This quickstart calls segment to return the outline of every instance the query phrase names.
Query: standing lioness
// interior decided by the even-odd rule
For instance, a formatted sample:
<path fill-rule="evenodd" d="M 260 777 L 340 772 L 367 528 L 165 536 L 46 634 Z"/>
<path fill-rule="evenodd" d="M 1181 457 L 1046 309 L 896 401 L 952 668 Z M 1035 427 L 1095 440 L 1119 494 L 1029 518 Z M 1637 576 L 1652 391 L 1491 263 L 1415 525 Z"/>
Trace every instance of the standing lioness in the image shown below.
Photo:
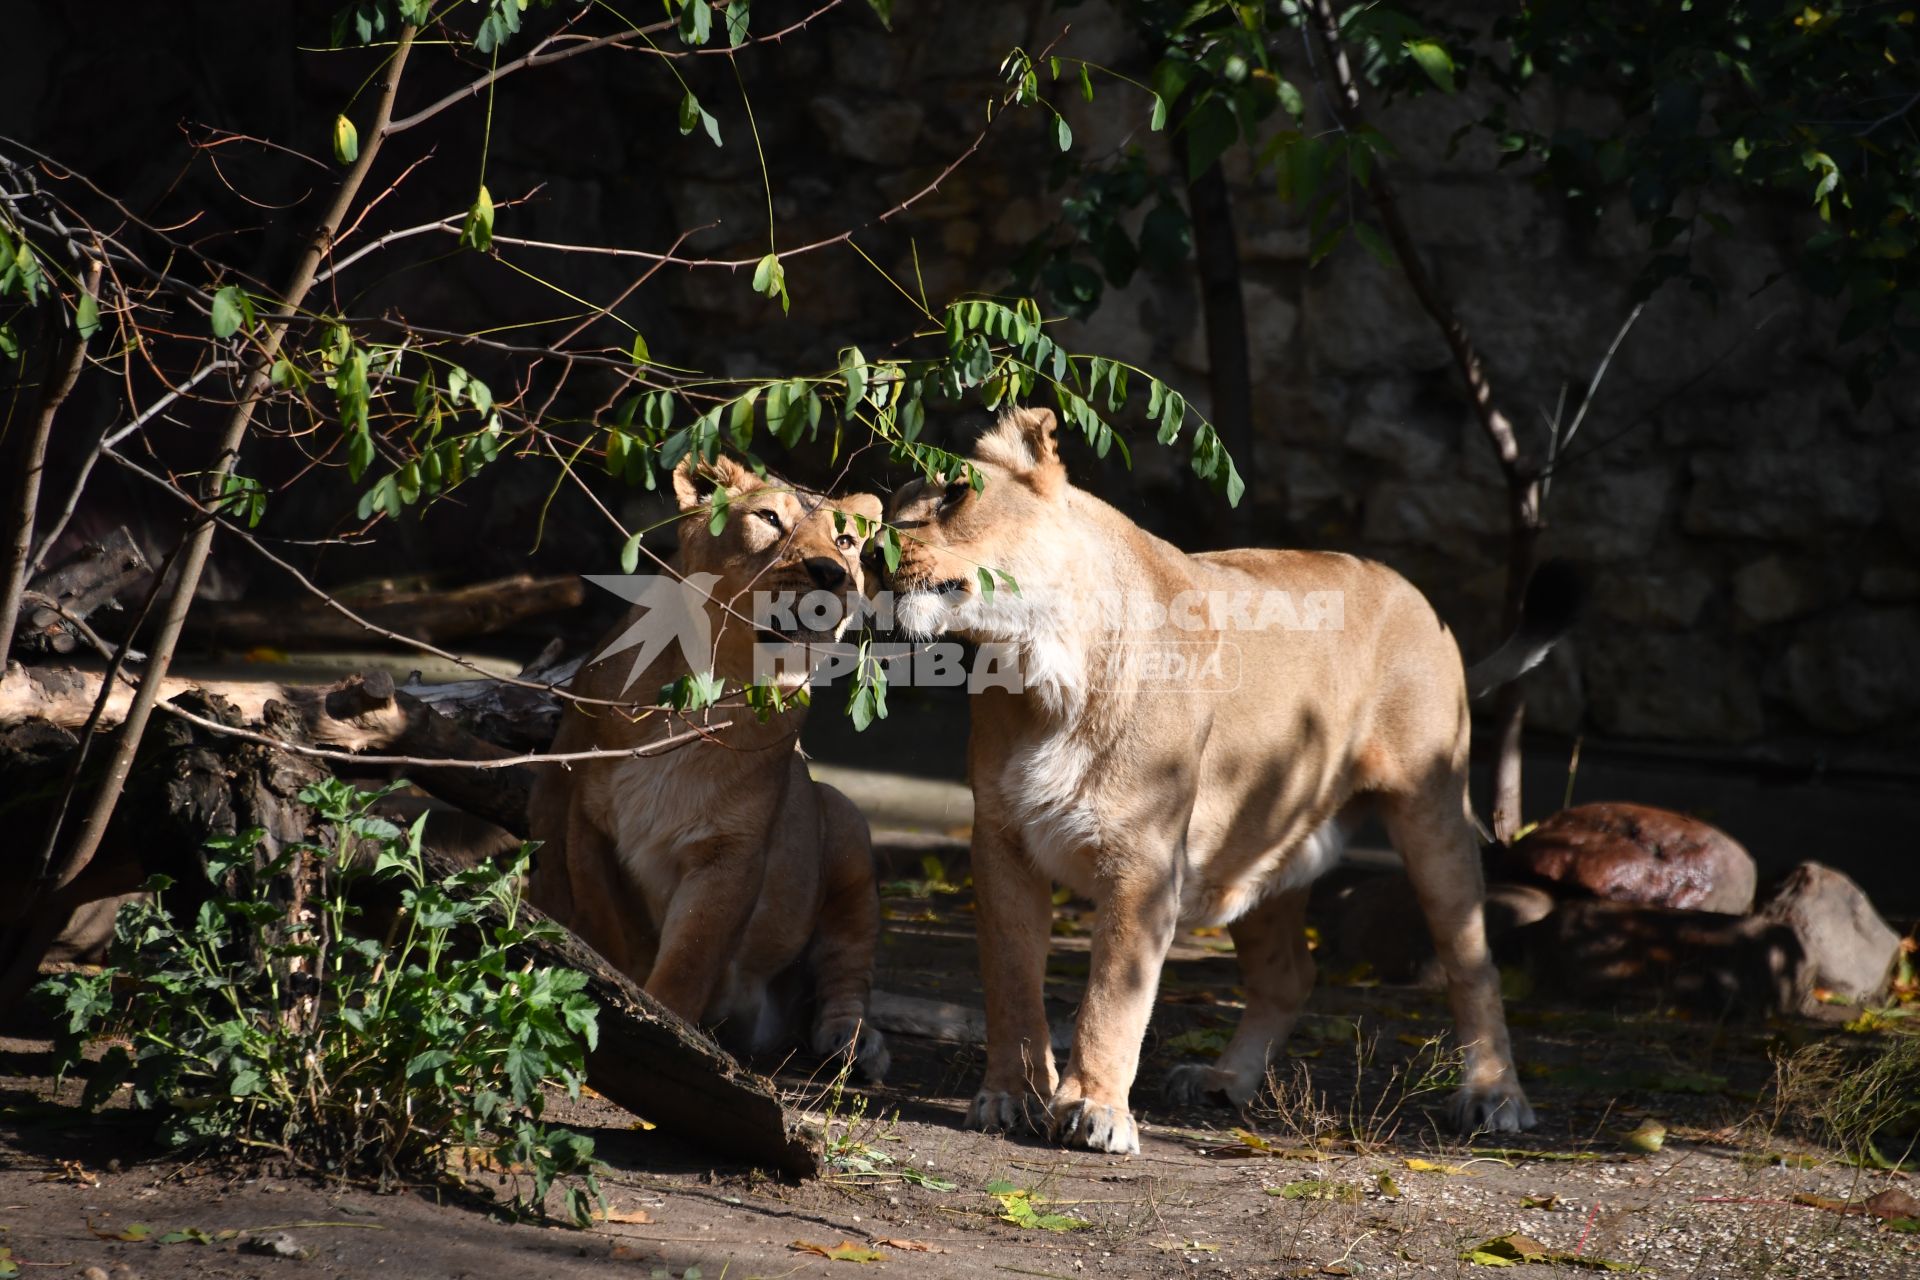
<path fill-rule="evenodd" d="M 790 701 L 764 720 L 742 707 L 715 714 L 728 723 L 710 737 L 653 757 L 602 759 L 542 770 L 530 800 L 531 835 L 542 843 L 529 897 L 681 1016 L 718 1028 L 724 1042 L 750 1052 L 782 1047 L 795 1035 L 789 1019 L 799 1006 L 813 1005 L 811 1044 L 823 1055 L 853 1047 L 862 1073 L 877 1081 L 889 1065 L 884 1039 L 865 1024 L 880 915 L 867 821 L 842 794 L 811 779 L 796 743 L 806 708 Z M 833 500 L 764 478 L 723 456 L 713 463 L 684 462 L 672 476 L 683 519 L 677 569 L 705 593 L 691 596 L 700 671 L 710 670 L 733 686 L 754 678 L 754 647 L 767 642 L 822 643 L 838 639 L 864 586 L 860 537 L 846 512 L 877 521 L 881 503 L 869 494 Z M 652 704 L 663 687 L 697 669 L 680 643 L 666 643 L 642 671 L 617 639 L 650 627 L 656 637 L 679 637 L 681 621 L 662 612 L 688 599 L 672 586 L 629 614 L 570 685 L 586 698 Z M 627 707 L 572 702 L 552 746 L 554 752 L 639 747 L 685 728 L 656 709 L 643 717 Z M 806 598 L 822 591 L 839 602 L 828 629 L 812 632 L 792 623 L 822 614 L 790 607 L 778 612 L 790 625 L 775 636 L 756 623 L 753 594 Z M 727 510 L 723 526 L 710 521 L 718 492 Z"/>
<path fill-rule="evenodd" d="M 1466 1070 L 1450 1112 L 1460 1128 L 1522 1129 L 1535 1120 L 1515 1076 L 1497 982 L 1483 934 L 1481 869 L 1467 806 L 1468 702 L 1458 647 L 1420 592 L 1387 568 L 1342 554 L 1250 550 L 1188 556 L 1069 483 L 1057 452 L 1051 411 L 1013 409 L 974 449 L 986 486 L 910 484 L 891 503 L 904 550 L 893 583 L 900 626 L 923 636 L 951 630 L 983 643 L 982 663 L 1018 658 L 1022 687 L 985 688 L 973 698 L 969 766 L 976 808 L 972 853 L 988 1036 L 986 1078 L 968 1113 L 969 1126 L 1003 1131 L 1038 1101 L 1056 1138 L 1102 1151 L 1139 1150 L 1128 1098 L 1167 949 L 1179 923 L 1227 925 L 1244 975 L 1248 1007 L 1218 1063 L 1179 1067 L 1167 1084 L 1173 1097 L 1251 1100 L 1313 985 L 1302 919 L 1310 882 L 1339 858 L 1346 830 L 1363 803 L 1377 807 L 1414 883 L 1444 966 Z M 1056 1073 L 1043 1003 L 1052 880 L 1090 896 L 1099 907 L 1087 984 L 1065 1073 Z M 981 566 L 1010 573 L 1019 590 L 979 591 Z"/>

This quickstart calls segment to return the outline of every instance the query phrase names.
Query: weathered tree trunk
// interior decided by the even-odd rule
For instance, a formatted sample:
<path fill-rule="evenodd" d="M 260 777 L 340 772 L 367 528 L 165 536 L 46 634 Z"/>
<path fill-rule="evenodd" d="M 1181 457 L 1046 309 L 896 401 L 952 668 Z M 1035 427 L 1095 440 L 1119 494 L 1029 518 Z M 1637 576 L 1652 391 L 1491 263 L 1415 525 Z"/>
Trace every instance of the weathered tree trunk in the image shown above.
<path fill-rule="evenodd" d="M 1188 195 L 1207 349 L 1212 421 L 1224 446 L 1249 485 L 1254 474 L 1250 356 L 1237 241 L 1232 215 L 1231 194 L 1219 161 L 1189 180 Z M 1215 540 L 1223 546 L 1237 546 L 1247 540 L 1246 507 L 1230 508 L 1212 502 L 1204 508 L 1214 513 Z M 1183 171 L 1189 171 L 1187 132 L 1177 129 L 1173 136 L 1177 160 Z"/>
<path fill-rule="evenodd" d="M 357 614 L 372 624 L 431 644 L 500 631 L 527 619 L 579 606 L 586 590 L 577 574 L 542 578 L 518 575 L 457 588 L 386 592 L 372 598 L 342 598 Z M 184 626 L 187 636 L 217 641 L 228 648 L 263 646 L 303 649 L 368 643 L 368 629 L 317 599 L 312 597 L 287 601 L 263 602 L 197 601 Z"/>

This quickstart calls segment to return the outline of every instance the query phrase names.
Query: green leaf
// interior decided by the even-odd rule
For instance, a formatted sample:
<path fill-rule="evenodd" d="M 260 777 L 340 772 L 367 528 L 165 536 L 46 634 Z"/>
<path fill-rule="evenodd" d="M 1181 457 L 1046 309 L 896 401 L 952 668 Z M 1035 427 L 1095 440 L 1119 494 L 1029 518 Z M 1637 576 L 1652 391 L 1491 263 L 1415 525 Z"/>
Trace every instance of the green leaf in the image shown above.
<path fill-rule="evenodd" d="M 1391 248 L 1381 234 L 1371 225 L 1356 221 L 1351 228 L 1355 236 L 1366 250 L 1383 266 L 1390 268 L 1395 267 L 1395 259 Z"/>
<path fill-rule="evenodd" d="M 1405 49 L 1438 88 L 1449 95 L 1456 91 L 1454 61 L 1444 47 L 1432 39 L 1406 41 Z"/>
<path fill-rule="evenodd" d="M 0 353 L 11 359 L 19 359 L 21 350 L 16 336 L 10 324 L 0 324 Z"/>
<path fill-rule="evenodd" d="M 357 160 L 359 155 L 359 141 L 357 129 L 353 122 L 343 113 L 336 117 L 333 133 L 333 148 L 336 160 L 343 165 L 350 164 Z"/>
<path fill-rule="evenodd" d="M 679 33 L 683 41 L 689 45 L 700 46 L 705 45 L 710 37 L 712 25 L 712 7 L 707 0 L 686 0 L 681 8 L 679 22 Z"/>
<path fill-rule="evenodd" d="M 846 387 L 846 398 L 845 411 L 850 412 L 859 408 L 866 398 L 868 389 L 868 367 L 858 347 L 847 347 L 841 353 L 841 375 Z"/>
<path fill-rule="evenodd" d="M 737 47 L 746 43 L 749 37 L 750 0 L 731 0 L 724 11 L 725 23 L 730 47 Z"/>
<path fill-rule="evenodd" d="M 870 6 L 882 23 L 883 27 L 890 31 L 892 23 L 893 0 L 867 0 Z"/>
<path fill-rule="evenodd" d="M 82 292 L 78 300 L 75 311 L 75 323 L 76 331 L 82 342 L 89 340 L 100 329 L 100 320 L 97 300 L 93 295 Z"/>
<path fill-rule="evenodd" d="M 635 332 L 629 355 L 635 365 L 644 366 L 650 362 L 650 350 L 643 334 Z"/>
<path fill-rule="evenodd" d="M 1055 139 L 1060 150 L 1064 152 L 1070 149 L 1073 138 L 1072 130 L 1064 116 L 1056 113 L 1054 118 L 1055 124 Z"/>
<path fill-rule="evenodd" d="M 1281 107 L 1297 121 L 1303 120 L 1305 112 L 1305 103 L 1300 90 L 1289 80 L 1282 78 L 1277 81 L 1276 91 Z"/>
<path fill-rule="evenodd" d="M 1165 98 L 1157 92 L 1152 95 L 1153 99 L 1150 116 L 1150 130 L 1157 132 L 1163 130 L 1166 124 L 1168 111 Z"/>
<path fill-rule="evenodd" d="M 483 252 L 489 251 L 492 243 L 494 220 L 494 206 L 487 187 L 482 184 L 464 222 L 459 241 L 462 246 Z"/>
<path fill-rule="evenodd" d="M 246 320 L 250 305 L 243 291 L 237 285 L 228 285 L 217 291 L 212 302 L 211 313 L 212 331 L 217 338 L 226 339 L 234 335 Z"/>
<path fill-rule="evenodd" d="M 752 279 L 752 286 L 757 293 L 769 298 L 778 297 L 781 301 L 783 313 L 788 311 L 790 303 L 785 283 L 784 268 L 776 253 L 768 253 L 759 260 Z"/>

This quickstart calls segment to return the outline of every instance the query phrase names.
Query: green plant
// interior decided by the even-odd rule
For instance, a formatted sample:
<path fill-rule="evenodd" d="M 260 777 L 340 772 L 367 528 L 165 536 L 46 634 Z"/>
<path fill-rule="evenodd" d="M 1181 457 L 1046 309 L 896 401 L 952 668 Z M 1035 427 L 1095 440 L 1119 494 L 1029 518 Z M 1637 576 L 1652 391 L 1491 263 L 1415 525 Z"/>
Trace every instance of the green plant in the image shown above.
<path fill-rule="evenodd" d="M 381 797 L 328 778 L 300 796 L 330 831 L 330 844 L 274 846 L 258 828 L 209 842 L 204 857 L 211 893 L 191 912 L 172 908 L 174 882 L 156 875 L 149 900 L 124 906 L 116 922 L 111 967 L 100 973 L 59 975 L 41 987 L 63 1013 L 62 1074 L 90 1044 L 107 1046 L 90 1076 L 83 1103 L 95 1108 L 128 1082 L 137 1108 L 159 1113 L 161 1138 L 171 1146 L 236 1154 L 273 1154 L 326 1176 L 393 1180 L 444 1177 L 457 1159 L 512 1175 L 515 1207 L 539 1210 L 550 1187 L 562 1182 L 570 1215 L 584 1225 L 600 1197 L 591 1139 L 540 1123 L 547 1085 L 578 1095 L 598 1022 L 583 974 L 531 963 L 527 944 L 559 930 L 521 920 L 518 882 L 526 851 L 507 867 L 486 863 L 437 880 L 426 871 L 419 822 L 406 832 L 371 811 Z M 361 932 L 363 888 L 397 890 L 398 908 L 379 939 Z"/>

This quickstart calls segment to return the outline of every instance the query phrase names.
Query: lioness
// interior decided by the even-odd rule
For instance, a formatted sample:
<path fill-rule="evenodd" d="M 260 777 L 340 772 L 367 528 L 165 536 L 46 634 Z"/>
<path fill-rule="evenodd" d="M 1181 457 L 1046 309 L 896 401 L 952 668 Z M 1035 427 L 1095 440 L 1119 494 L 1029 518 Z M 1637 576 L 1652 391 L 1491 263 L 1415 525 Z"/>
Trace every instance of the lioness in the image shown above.
<path fill-rule="evenodd" d="M 763 721 L 745 710 L 722 714 L 730 723 L 712 737 L 648 758 L 604 759 L 542 770 L 530 800 L 531 835 L 542 843 L 528 895 L 676 1013 L 719 1029 L 723 1042 L 749 1052 L 779 1047 L 793 1039 L 790 1017 L 810 993 L 815 1008 L 810 1044 L 823 1055 L 854 1047 L 857 1066 L 870 1080 L 882 1077 L 890 1061 L 883 1037 L 866 1023 L 880 912 L 867 821 L 842 794 L 811 779 L 796 742 L 806 710 L 792 701 Z M 878 521 L 881 503 L 869 494 L 831 500 L 755 474 L 727 457 L 712 463 L 682 462 L 672 477 L 683 521 L 677 569 L 706 592 L 692 601 L 705 617 L 714 674 L 736 681 L 750 679 L 756 642 L 822 643 L 837 639 L 864 587 L 860 537 L 852 520 L 835 521 L 835 511 Z M 667 644 L 641 673 L 616 639 L 667 604 L 657 596 L 635 608 L 570 685 L 589 698 L 652 702 L 660 689 L 693 669 L 680 644 Z M 626 708 L 572 702 L 551 750 L 638 747 L 684 728 L 658 712 L 636 719 Z M 791 629 L 770 637 L 750 619 L 748 592 L 836 595 L 840 606 L 829 630 Z M 718 533 L 709 528 L 716 492 L 723 492 L 727 518 Z M 651 626 L 674 632 L 673 619 L 654 617 Z"/>
<path fill-rule="evenodd" d="M 892 582 L 898 625 L 911 634 L 957 633 L 1019 659 L 1024 686 L 982 688 L 972 700 L 969 772 L 977 806 L 971 848 L 988 1034 L 986 1077 L 966 1117 L 969 1127 L 1005 1131 L 1038 1100 L 1057 1140 L 1111 1153 L 1139 1150 L 1128 1098 L 1167 949 L 1177 925 L 1227 925 L 1239 956 L 1248 1004 L 1230 1045 L 1215 1063 L 1179 1066 L 1166 1084 L 1173 1099 L 1251 1100 L 1311 989 L 1314 970 L 1302 927 L 1309 883 L 1340 858 L 1345 835 L 1363 805 L 1377 808 L 1413 880 L 1445 968 L 1466 1070 L 1450 1116 L 1461 1129 L 1527 1128 L 1535 1119 L 1515 1076 L 1497 981 L 1483 933 L 1481 870 L 1467 803 L 1468 697 L 1457 646 L 1422 594 L 1388 568 L 1346 555 L 1258 549 L 1187 555 L 1069 482 L 1056 449 L 1054 414 L 1040 408 L 1006 412 L 970 455 L 987 483 L 905 486 L 889 505 L 903 548 Z M 1056 1072 L 1042 1001 L 1053 880 L 1091 897 L 1099 909 L 1086 990 L 1064 1074 Z M 1008 571 L 1019 590 L 979 591 L 980 567 Z M 1539 658 L 1522 645 L 1501 651 L 1514 673 Z"/>

